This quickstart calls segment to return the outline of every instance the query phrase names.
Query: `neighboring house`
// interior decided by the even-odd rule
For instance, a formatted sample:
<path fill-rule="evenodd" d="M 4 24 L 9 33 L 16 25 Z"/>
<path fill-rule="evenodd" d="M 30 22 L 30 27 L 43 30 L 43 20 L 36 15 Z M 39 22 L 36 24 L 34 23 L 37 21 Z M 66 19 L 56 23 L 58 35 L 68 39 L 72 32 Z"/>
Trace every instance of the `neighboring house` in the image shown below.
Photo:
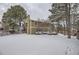
<path fill-rule="evenodd" d="M 3 29 L 2 22 L 0 22 L 0 31 L 4 30 Z"/>
<path fill-rule="evenodd" d="M 39 20 L 41 21 L 37 20 L 31 20 L 29 15 L 26 21 L 25 20 L 26 33 L 31 34 L 35 34 L 37 32 L 48 32 L 49 31 L 50 23 L 46 21 L 43 21 Z"/>
<path fill-rule="evenodd" d="M 0 22 L 0 37 L 3 33 L 3 29 L 2 22 Z"/>

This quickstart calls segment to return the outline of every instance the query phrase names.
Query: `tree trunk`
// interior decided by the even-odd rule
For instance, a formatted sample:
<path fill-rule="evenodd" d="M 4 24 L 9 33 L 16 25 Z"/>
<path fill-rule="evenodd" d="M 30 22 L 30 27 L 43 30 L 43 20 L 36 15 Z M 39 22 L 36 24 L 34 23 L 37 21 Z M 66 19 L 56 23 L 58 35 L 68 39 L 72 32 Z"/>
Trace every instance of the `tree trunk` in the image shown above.
<path fill-rule="evenodd" d="M 79 41 L 79 31 L 77 31 L 77 38 Z"/>
<path fill-rule="evenodd" d="M 60 30 L 59 29 L 59 21 L 58 19 L 57 26 L 57 32 L 58 34 Z"/>
<path fill-rule="evenodd" d="M 70 17 L 70 3 L 66 3 L 66 19 L 67 31 L 68 38 L 71 38 L 71 28 Z"/>
<path fill-rule="evenodd" d="M 78 25 L 79 21 L 77 21 L 77 29 L 76 36 L 79 41 L 79 23 Z"/>
<path fill-rule="evenodd" d="M 21 27 L 21 23 L 22 19 L 20 17 L 19 22 L 19 33 L 22 33 Z"/>

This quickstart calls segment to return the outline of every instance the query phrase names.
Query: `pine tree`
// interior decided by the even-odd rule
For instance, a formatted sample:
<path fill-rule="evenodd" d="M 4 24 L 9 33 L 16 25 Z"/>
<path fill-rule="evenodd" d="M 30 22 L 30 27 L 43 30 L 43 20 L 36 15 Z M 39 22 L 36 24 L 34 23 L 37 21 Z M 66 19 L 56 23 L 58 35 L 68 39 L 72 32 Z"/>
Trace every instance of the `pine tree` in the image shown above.
<path fill-rule="evenodd" d="M 16 28 L 19 28 L 17 30 L 21 31 L 20 30 L 22 20 L 23 22 L 25 18 L 26 20 L 27 16 L 27 13 L 25 9 L 21 6 L 19 5 L 14 5 L 16 6 L 12 6 L 7 10 L 8 11 L 4 13 L 2 19 L 3 25 L 4 23 L 5 30 L 9 31 L 11 29 L 16 30 Z M 18 27 L 18 25 L 19 25 L 19 26 Z"/>
<path fill-rule="evenodd" d="M 59 21 L 65 18 L 66 18 L 65 21 L 66 21 L 67 31 L 68 38 L 71 38 L 71 28 L 70 24 L 71 26 L 70 19 L 70 3 L 54 3 L 54 5 L 53 3 L 51 7 L 53 8 L 49 9 L 50 13 L 51 11 L 51 16 L 50 14 L 49 19 L 51 19 L 51 23 L 53 20 L 53 22 L 57 22 L 58 26 L 57 27 L 57 32 L 59 32 Z"/>

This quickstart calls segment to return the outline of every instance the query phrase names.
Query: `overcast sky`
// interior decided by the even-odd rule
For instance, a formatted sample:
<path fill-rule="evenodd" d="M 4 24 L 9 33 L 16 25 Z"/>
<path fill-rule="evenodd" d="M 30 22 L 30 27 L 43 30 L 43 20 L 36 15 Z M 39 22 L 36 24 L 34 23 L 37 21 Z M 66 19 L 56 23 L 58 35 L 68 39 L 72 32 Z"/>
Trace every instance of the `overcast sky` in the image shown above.
<path fill-rule="evenodd" d="M 27 12 L 31 17 L 31 19 L 36 20 L 39 18 L 44 19 L 46 20 L 48 17 L 50 13 L 48 10 L 51 8 L 51 4 L 49 3 L 25 3 L 27 4 L 23 3 L 24 4 L 20 3 L 18 4 L 21 5 L 23 7 L 24 7 L 25 10 L 27 10 Z M 8 7 L 9 9 L 11 5 L 17 5 L 12 3 L 11 4 L 9 3 L 0 3 L 0 20 L 2 17 L 3 13 L 7 11 Z"/>

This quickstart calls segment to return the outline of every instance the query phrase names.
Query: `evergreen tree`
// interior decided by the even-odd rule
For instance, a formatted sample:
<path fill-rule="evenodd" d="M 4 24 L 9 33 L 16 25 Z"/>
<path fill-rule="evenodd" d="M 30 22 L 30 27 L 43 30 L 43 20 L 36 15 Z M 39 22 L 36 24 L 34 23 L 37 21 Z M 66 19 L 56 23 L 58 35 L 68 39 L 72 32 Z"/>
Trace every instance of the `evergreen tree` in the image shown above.
<path fill-rule="evenodd" d="M 25 9 L 21 6 L 19 5 L 14 5 L 16 6 L 12 6 L 7 10 L 8 11 L 4 13 L 2 19 L 3 25 L 4 23 L 5 30 L 9 31 L 12 27 L 13 30 L 17 30 L 15 29 L 18 28 L 17 31 L 19 29 L 20 32 L 21 22 L 25 20 L 24 19 L 28 18 L 27 17 L 27 13 Z"/>
<path fill-rule="evenodd" d="M 57 27 L 57 32 L 59 32 L 59 21 L 65 18 L 67 19 L 65 19 L 66 21 L 67 30 L 68 38 L 71 38 L 71 28 L 70 24 L 71 26 L 70 19 L 70 3 L 54 3 L 53 5 L 52 3 L 52 8 L 48 10 L 51 12 L 51 16 L 50 14 L 49 19 L 51 19 L 51 23 L 53 20 L 53 22 L 57 22 L 58 26 L 57 25 L 58 29 Z"/>

